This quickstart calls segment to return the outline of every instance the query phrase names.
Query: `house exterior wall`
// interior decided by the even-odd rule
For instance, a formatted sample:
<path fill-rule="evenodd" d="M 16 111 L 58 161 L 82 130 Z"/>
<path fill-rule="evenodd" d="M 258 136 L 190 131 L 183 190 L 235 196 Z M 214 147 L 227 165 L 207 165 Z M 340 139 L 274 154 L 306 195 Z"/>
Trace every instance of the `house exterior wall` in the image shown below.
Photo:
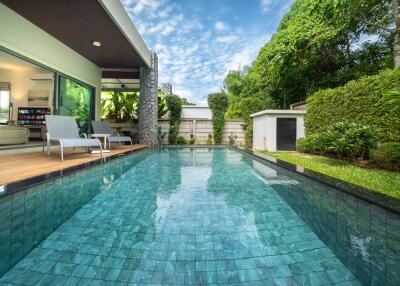
<path fill-rule="evenodd" d="M 211 120 L 212 116 L 211 110 L 207 107 L 189 106 L 182 106 L 182 111 L 181 118 L 186 119 L 207 119 Z"/>
<path fill-rule="evenodd" d="M 101 72 L 101 69 L 96 65 L 47 33 L 1 3 L 0 4 L 0 47 L 4 48 L 41 64 L 45 66 L 88 84 L 96 88 L 96 119 L 99 119 L 100 115 Z"/>
<path fill-rule="evenodd" d="M 285 113 L 281 114 L 277 113 L 271 114 L 264 114 L 256 116 L 253 116 L 253 148 L 257 150 L 267 150 L 273 152 L 277 151 L 277 118 L 296 118 L 296 139 L 303 138 L 305 133 L 304 130 L 304 114 L 295 114 Z"/>

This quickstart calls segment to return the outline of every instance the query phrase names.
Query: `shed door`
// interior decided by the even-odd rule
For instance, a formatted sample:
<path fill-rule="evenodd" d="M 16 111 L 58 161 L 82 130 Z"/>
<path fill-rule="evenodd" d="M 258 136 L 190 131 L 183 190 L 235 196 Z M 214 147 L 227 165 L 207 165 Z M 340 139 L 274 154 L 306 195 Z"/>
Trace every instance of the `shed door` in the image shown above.
<path fill-rule="evenodd" d="M 296 150 L 296 118 L 277 118 L 277 150 Z"/>

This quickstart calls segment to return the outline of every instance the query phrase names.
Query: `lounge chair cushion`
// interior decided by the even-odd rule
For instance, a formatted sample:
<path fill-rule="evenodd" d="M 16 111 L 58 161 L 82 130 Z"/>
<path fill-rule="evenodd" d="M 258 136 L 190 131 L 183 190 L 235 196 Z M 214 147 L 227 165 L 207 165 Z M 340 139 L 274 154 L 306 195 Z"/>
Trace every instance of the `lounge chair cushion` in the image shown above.
<path fill-rule="evenodd" d="M 110 142 L 130 142 L 132 141 L 130 137 L 126 136 L 110 136 L 109 139 Z"/>
<path fill-rule="evenodd" d="M 94 133 L 99 134 L 106 134 L 113 135 L 114 133 L 109 123 L 105 121 L 98 121 L 92 120 L 92 128 L 94 132 Z"/>
<path fill-rule="evenodd" d="M 97 146 L 101 146 L 101 143 L 99 139 L 93 139 L 75 138 L 68 138 L 62 139 L 64 138 L 59 138 L 63 147 L 81 147 Z"/>

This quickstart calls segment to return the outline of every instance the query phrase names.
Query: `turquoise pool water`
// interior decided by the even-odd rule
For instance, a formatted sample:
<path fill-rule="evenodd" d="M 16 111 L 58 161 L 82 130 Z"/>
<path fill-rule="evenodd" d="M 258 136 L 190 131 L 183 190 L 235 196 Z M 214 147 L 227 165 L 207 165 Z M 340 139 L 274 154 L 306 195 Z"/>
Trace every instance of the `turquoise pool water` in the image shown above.
<path fill-rule="evenodd" d="M 233 285 L 400 285 L 400 218 L 373 205 L 271 165 L 266 165 L 230 148 L 182 148 L 137 153 L 79 173 L 0 199 L 1 230 L 0 235 L 0 285 L 113 285 L 170 284 L 191 285 L 218 284 Z"/>

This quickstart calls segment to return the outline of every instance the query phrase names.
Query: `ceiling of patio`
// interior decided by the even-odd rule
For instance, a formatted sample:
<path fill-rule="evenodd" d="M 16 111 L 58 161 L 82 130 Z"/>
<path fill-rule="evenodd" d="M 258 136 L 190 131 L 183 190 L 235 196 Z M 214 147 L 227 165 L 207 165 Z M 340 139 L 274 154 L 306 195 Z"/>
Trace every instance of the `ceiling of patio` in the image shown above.
<path fill-rule="evenodd" d="M 140 74 L 139 70 L 135 69 L 125 70 L 111 70 L 107 69 L 102 71 L 102 76 L 101 85 L 103 91 L 140 91 Z"/>
<path fill-rule="evenodd" d="M 144 65 L 144 63 L 138 54 L 97 0 L 72 1 L 70 0 L 37 0 L 33 1 L 21 0 L 0 0 L 4 4 L 25 18 L 74 50 L 100 67 L 105 68 L 137 68 Z M 102 47 L 95 47 L 92 41 L 99 41 Z"/>

